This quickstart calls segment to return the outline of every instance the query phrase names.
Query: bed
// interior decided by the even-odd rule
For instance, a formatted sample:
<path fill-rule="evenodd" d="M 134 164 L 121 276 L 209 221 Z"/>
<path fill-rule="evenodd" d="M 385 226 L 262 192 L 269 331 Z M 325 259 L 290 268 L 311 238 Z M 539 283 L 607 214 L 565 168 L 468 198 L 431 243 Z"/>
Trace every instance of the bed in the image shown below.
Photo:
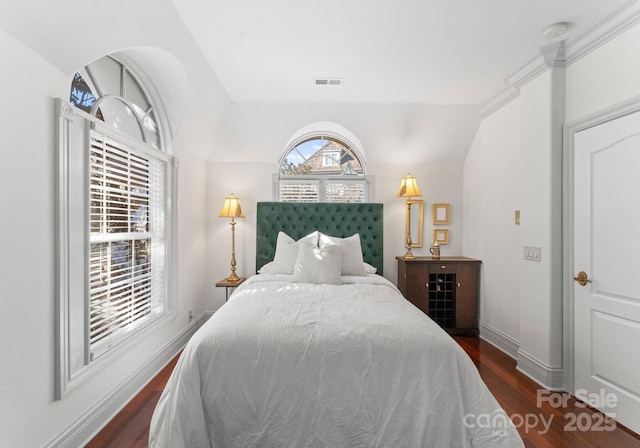
<path fill-rule="evenodd" d="M 161 396 L 151 422 L 149 446 L 167 448 L 194 447 L 328 447 L 520 447 L 524 446 L 514 426 L 486 387 L 468 356 L 439 326 L 403 298 L 395 286 L 379 274 L 382 270 L 382 204 L 307 204 L 259 203 L 257 222 L 256 275 L 250 277 L 188 342 Z"/>

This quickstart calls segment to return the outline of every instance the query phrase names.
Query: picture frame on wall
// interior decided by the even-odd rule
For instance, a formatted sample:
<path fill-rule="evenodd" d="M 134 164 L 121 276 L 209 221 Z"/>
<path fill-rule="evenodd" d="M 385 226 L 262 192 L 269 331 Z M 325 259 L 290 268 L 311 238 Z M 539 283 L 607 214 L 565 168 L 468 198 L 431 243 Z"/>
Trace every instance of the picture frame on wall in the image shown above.
<path fill-rule="evenodd" d="M 446 203 L 438 203 L 433 205 L 433 224 L 435 225 L 450 224 L 450 204 Z"/>
<path fill-rule="evenodd" d="M 434 242 L 438 242 L 439 245 L 448 244 L 449 240 L 449 230 L 447 229 L 434 229 L 433 236 L 433 240 Z"/>

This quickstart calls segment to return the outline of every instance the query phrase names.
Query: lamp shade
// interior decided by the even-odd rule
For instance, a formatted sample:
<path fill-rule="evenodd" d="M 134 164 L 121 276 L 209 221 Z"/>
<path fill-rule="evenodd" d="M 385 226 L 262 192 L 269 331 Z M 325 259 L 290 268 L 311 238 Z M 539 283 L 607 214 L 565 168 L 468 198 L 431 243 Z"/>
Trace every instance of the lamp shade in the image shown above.
<path fill-rule="evenodd" d="M 423 197 L 418 187 L 415 177 L 408 174 L 402 180 L 400 188 L 396 196 L 398 198 L 404 197 L 408 198 L 413 197 Z"/>
<path fill-rule="evenodd" d="M 245 218 L 245 215 L 243 214 L 241 205 L 239 199 L 232 194 L 226 198 L 223 207 L 218 217 L 225 218 Z"/>

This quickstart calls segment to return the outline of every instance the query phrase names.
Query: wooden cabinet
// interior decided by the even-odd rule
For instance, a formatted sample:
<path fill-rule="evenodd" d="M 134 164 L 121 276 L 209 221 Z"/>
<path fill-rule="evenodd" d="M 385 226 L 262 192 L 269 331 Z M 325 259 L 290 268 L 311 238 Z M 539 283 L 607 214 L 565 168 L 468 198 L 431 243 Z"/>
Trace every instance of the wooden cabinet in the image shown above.
<path fill-rule="evenodd" d="M 477 311 L 479 296 L 479 286 L 480 260 L 464 257 L 443 257 L 436 259 L 429 257 L 416 257 L 412 259 L 405 259 L 401 257 L 396 257 L 398 261 L 398 287 L 405 297 L 447 331 L 451 334 L 457 334 L 478 335 L 478 327 Z"/>

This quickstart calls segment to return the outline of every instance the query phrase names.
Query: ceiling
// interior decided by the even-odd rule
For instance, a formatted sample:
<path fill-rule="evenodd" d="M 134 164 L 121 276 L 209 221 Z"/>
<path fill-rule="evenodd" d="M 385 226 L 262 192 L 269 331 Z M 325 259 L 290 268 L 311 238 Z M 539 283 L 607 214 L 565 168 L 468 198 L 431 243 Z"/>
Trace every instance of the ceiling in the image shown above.
<path fill-rule="evenodd" d="M 573 40 L 604 28 L 605 18 L 621 16 L 620 11 L 638 8 L 640 0 L 326 0 L 322 2 L 303 0 L 113 0 L 106 2 L 80 2 L 76 0 L 0 0 L 0 28 L 18 39 L 70 76 L 80 67 L 100 56 L 125 49 L 159 49 L 182 63 L 190 79 L 179 88 L 166 90 L 183 92 L 187 82 L 200 90 L 214 83 L 212 71 L 232 103 L 320 103 L 470 105 L 482 106 L 508 88 L 505 78 L 539 53 L 541 48 L 565 38 L 570 46 Z M 573 24 L 567 34 L 554 40 L 544 40 L 542 30 L 549 25 L 561 21 Z M 175 76 L 179 70 L 152 69 L 154 78 L 164 77 L 179 84 L 187 75 Z M 313 80 L 327 77 L 344 79 L 343 86 L 317 86 Z M 618 26 L 615 20 L 608 20 L 609 28 Z"/>
<path fill-rule="evenodd" d="M 366 103 L 483 104 L 505 88 L 505 76 L 538 53 L 540 48 L 555 42 L 542 37 L 543 28 L 557 22 L 571 22 L 572 26 L 566 35 L 555 40 L 568 39 L 590 27 L 625 1 L 600 0 L 326 0 L 322 2 L 299 0 L 242 0 L 228 1 L 172 0 L 209 63 L 233 102 L 331 102 Z M 323 77 L 344 78 L 343 86 L 316 86 L 314 80 Z"/>

